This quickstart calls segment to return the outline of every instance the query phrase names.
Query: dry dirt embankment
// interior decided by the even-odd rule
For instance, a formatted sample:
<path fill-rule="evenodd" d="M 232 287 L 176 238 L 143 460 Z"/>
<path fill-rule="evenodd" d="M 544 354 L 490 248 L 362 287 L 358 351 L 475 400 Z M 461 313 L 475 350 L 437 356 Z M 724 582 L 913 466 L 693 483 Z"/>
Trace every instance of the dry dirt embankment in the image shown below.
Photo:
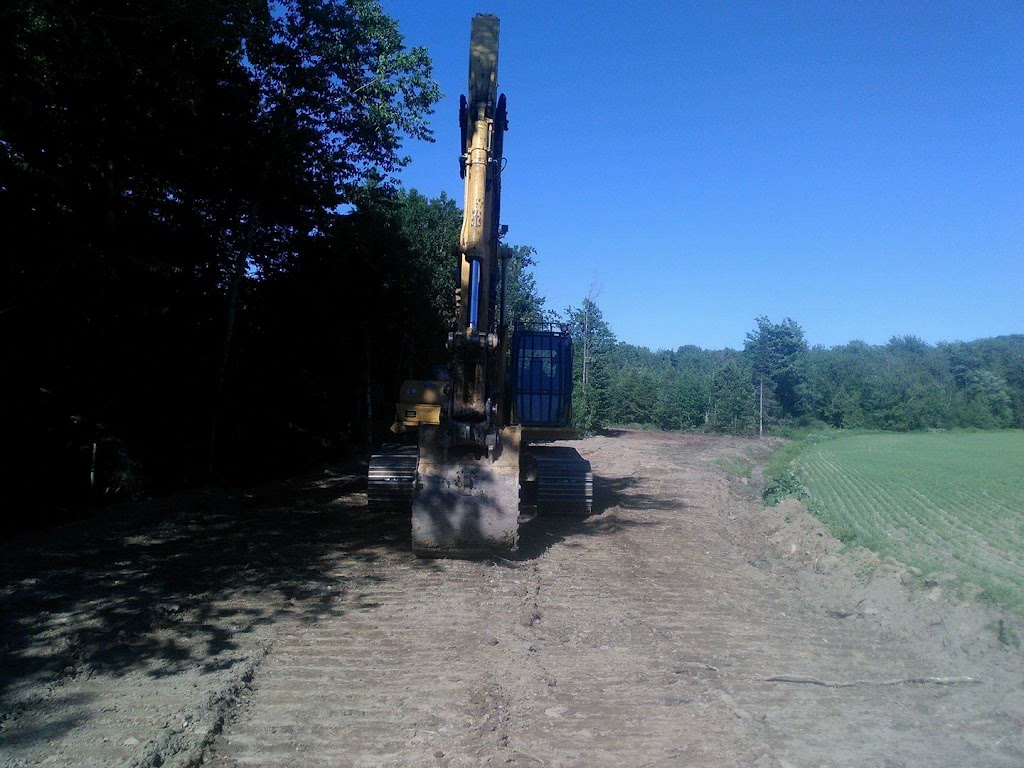
<path fill-rule="evenodd" d="M 766 510 L 757 500 L 756 479 L 746 483 L 722 468 L 762 462 L 769 446 L 754 440 L 626 431 L 573 443 L 595 466 L 597 513 L 587 520 L 540 518 L 523 524 L 523 549 L 513 561 L 420 561 L 408 552 L 408 521 L 368 514 L 359 473 L 334 472 L 249 496 L 202 496 L 67 527 L 51 538 L 23 537 L 3 548 L 0 766 L 54 765 L 535 766 L 1019 766 L 1024 764 L 1024 667 L 1020 651 L 999 641 L 998 616 L 948 601 L 941 584 L 913 590 L 901 565 L 842 550 L 797 503 Z"/>

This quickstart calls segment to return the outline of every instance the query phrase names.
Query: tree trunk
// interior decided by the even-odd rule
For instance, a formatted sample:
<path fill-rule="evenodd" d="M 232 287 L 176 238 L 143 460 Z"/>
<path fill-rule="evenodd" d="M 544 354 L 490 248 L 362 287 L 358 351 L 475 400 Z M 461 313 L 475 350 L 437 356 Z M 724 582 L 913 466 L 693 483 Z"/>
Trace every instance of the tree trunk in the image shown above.
<path fill-rule="evenodd" d="M 364 333 L 364 342 L 366 369 L 366 410 L 367 418 L 366 425 L 367 443 L 368 449 L 372 451 L 374 447 L 373 410 L 373 404 L 372 345 L 369 333 Z"/>
<path fill-rule="evenodd" d="M 763 438 L 763 377 L 760 378 L 759 385 L 759 438 Z"/>
<path fill-rule="evenodd" d="M 249 218 L 245 238 L 235 258 L 234 267 L 228 292 L 220 363 L 217 371 L 211 417 L 207 469 L 208 478 L 212 479 L 216 470 L 220 424 L 226 388 L 226 378 L 231 356 L 233 337 L 241 288 L 248 270 L 249 258 L 252 248 L 257 206 L 254 206 Z"/>

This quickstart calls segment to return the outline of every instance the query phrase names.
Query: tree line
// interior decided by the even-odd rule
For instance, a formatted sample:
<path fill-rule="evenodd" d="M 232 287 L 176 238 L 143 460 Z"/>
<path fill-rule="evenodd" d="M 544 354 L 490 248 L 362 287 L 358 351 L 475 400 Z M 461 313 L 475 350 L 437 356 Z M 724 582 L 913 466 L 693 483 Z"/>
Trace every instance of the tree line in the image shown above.
<path fill-rule="evenodd" d="M 253 482 L 347 452 L 365 452 L 386 440 L 401 379 L 424 376 L 446 358 L 445 341 L 453 319 L 454 271 L 461 212 L 458 202 L 401 187 L 408 141 L 431 141 L 430 119 L 441 94 L 426 50 L 406 47 L 396 23 L 372 0 L 143 0 L 139 2 L 14 0 L 0 11 L 0 219 L 6 239 L 0 286 L 1 378 L 11 459 L 4 467 L 7 494 L 34 500 L 24 518 L 46 518 L 90 499 L 128 498 L 206 482 Z M 856 344 L 833 350 L 808 349 L 796 323 L 759 323 L 743 351 L 704 351 L 691 346 L 661 353 L 619 343 L 591 298 L 560 313 L 547 308 L 530 271 L 537 255 L 529 245 L 506 244 L 509 320 L 558 320 L 572 327 L 576 346 L 574 416 L 584 433 L 617 423 L 751 433 L 762 413 L 767 426 L 817 420 L 843 427 L 1021 426 L 1022 405 L 1020 337 L 932 348 L 908 337 L 880 349 Z"/>
<path fill-rule="evenodd" d="M 802 327 L 790 317 L 775 323 L 765 316 L 757 317 L 740 350 L 706 350 L 693 346 L 656 351 L 617 341 L 595 304 L 586 302 L 574 315 L 589 314 L 590 379 L 587 392 L 577 391 L 578 422 L 592 430 L 611 425 L 653 426 L 662 429 L 697 429 L 736 434 L 752 434 L 781 427 L 829 426 L 837 428 L 905 431 L 966 428 L 989 429 L 1024 427 L 1024 335 L 1011 335 L 965 342 L 947 342 L 931 345 L 912 335 L 895 336 L 882 346 L 857 341 L 829 348 L 807 345 Z"/>

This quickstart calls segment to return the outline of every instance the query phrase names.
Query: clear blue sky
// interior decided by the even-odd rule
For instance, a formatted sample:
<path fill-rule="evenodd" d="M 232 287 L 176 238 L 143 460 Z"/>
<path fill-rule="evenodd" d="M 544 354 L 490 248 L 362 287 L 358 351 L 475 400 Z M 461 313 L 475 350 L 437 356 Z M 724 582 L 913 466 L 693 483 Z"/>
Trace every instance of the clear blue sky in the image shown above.
<path fill-rule="evenodd" d="M 384 0 L 383 9 L 398 21 L 407 45 L 429 49 L 444 97 L 433 118 L 436 143 L 410 142 L 405 148 L 414 161 L 402 174 L 403 185 L 433 197 L 443 192 L 463 204 L 458 167 L 458 97 L 466 91 L 470 24 L 474 13 L 494 13 L 500 17 L 499 88 L 508 98 L 510 127 L 505 142 L 502 211 L 508 242 L 537 248 L 537 289 L 558 312 L 592 294 L 618 340 L 655 349 L 740 347 L 758 315 L 799 321 L 810 344 L 833 346 L 857 339 L 881 345 L 894 335 L 912 334 L 932 343 L 1024 332 L 1024 4 L 1019 0 L 968 2 L 592 2 Z"/>

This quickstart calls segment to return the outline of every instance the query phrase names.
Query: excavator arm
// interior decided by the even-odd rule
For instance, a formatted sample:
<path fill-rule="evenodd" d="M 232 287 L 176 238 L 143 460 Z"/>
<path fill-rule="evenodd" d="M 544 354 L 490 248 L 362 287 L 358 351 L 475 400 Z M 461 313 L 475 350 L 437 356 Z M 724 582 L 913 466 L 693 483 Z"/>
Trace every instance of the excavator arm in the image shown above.
<path fill-rule="evenodd" d="M 457 326 L 449 338 L 453 356 L 454 400 L 452 414 L 457 421 L 492 425 L 489 412 L 500 395 L 501 381 L 494 373 L 504 355 L 504 331 L 495 315 L 500 298 L 499 237 L 502 149 L 507 123 L 505 96 L 497 96 L 497 75 L 499 19 L 492 15 L 478 14 L 472 21 L 469 69 L 469 95 L 461 98 L 460 117 L 462 141 L 460 168 L 464 183 L 464 205 L 459 247 L 459 281 L 456 291 Z"/>

